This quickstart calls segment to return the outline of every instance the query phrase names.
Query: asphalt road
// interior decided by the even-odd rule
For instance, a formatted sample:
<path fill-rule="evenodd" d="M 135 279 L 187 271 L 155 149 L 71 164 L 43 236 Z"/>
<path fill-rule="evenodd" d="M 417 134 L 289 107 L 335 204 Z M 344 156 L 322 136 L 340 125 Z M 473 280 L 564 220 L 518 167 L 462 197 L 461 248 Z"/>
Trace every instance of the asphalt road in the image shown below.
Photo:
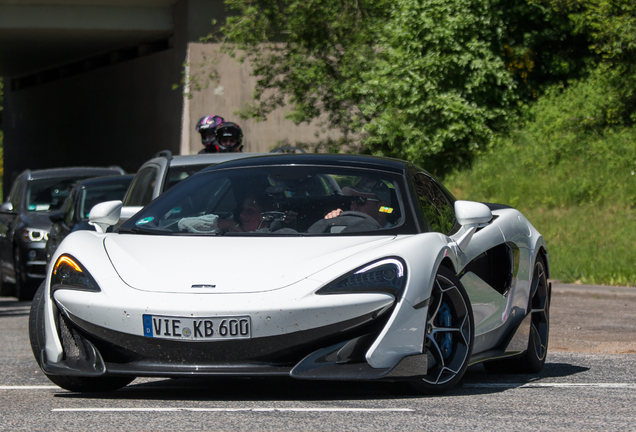
<path fill-rule="evenodd" d="M 0 297 L 0 431 L 199 431 L 284 430 L 339 431 L 504 430 L 561 431 L 636 430 L 636 320 L 633 315 L 636 305 L 636 289 L 617 290 L 601 287 L 576 287 L 555 285 L 553 293 L 550 349 L 545 369 L 539 375 L 490 375 L 480 366 L 471 367 L 461 384 L 443 396 L 424 397 L 407 393 L 392 385 L 380 383 L 313 382 L 289 380 L 261 380 L 139 379 L 118 392 L 89 395 L 67 392 L 51 384 L 39 370 L 31 353 L 27 331 L 29 304 Z"/>

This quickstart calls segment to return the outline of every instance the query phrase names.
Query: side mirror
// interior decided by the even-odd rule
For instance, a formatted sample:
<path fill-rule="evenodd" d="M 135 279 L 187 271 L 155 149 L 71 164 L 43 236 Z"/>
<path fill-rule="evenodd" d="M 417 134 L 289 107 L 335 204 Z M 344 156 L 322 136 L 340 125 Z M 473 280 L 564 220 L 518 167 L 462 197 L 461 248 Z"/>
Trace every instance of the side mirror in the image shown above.
<path fill-rule="evenodd" d="M 114 226 L 119 220 L 123 201 L 117 200 L 115 201 L 107 201 L 96 205 L 90 210 L 89 217 L 89 224 L 95 226 L 97 232 L 101 233 L 105 233 L 109 226 Z"/>
<path fill-rule="evenodd" d="M 463 226 L 463 230 L 458 233 L 460 236 L 456 241 L 456 242 L 460 249 L 465 250 L 477 229 L 477 228 L 485 226 L 492 220 L 493 216 L 489 207 L 481 203 L 469 201 L 455 201 L 455 212 L 458 223 Z"/>
<path fill-rule="evenodd" d="M 5 213 L 14 213 L 14 211 L 12 203 L 7 201 L 7 202 L 2 203 L 0 206 L 0 212 Z"/>
<path fill-rule="evenodd" d="M 63 221 L 65 219 L 66 213 L 63 211 L 59 211 L 49 214 L 49 218 L 51 221 L 51 222 L 55 223 Z"/>
<path fill-rule="evenodd" d="M 455 213 L 459 224 L 463 226 L 472 225 L 482 226 L 488 224 L 492 219 L 492 213 L 488 206 L 481 203 L 469 201 L 455 201 Z"/>

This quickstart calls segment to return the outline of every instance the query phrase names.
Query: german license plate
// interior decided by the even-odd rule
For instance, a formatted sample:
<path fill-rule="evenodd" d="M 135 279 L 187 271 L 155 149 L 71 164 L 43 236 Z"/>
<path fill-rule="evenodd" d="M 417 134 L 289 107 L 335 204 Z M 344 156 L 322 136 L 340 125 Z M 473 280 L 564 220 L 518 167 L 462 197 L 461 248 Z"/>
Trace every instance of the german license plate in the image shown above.
<path fill-rule="evenodd" d="M 143 315 L 143 319 L 144 336 L 165 339 L 192 340 L 196 341 L 215 340 L 221 339 L 225 340 L 234 339 L 242 339 L 251 337 L 251 321 L 250 316 L 197 318 L 191 317 L 176 317 L 152 315 Z"/>

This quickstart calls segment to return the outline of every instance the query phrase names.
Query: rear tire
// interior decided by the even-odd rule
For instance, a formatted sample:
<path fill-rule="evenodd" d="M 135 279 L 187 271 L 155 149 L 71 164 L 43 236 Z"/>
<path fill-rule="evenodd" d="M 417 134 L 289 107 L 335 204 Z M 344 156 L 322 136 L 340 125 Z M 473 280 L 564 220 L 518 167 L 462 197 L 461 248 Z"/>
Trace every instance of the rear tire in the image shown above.
<path fill-rule="evenodd" d="M 447 391 L 459 382 L 467 369 L 472 353 L 474 338 L 474 321 L 472 309 L 468 296 L 462 284 L 452 271 L 444 267 L 440 267 L 436 276 L 428 308 L 424 345 L 428 354 L 428 367 L 426 376 L 420 379 L 408 381 L 418 392 L 426 394 L 437 394 Z"/>
<path fill-rule="evenodd" d="M 84 377 L 52 375 L 47 374 L 47 378 L 55 384 L 64 389 L 75 392 L 104 392 L 113 391 L 126 386 L 136 378 L 134 377 L 120 377 L 116 376 L 94 377 Z M 41 368 L 42 351 L 45 346 L 44 317 L 44 301 L 45 283 L 43 282 L 34 295 L 29 316 L 29 334 L 32 350 L 37 363 Z"/>

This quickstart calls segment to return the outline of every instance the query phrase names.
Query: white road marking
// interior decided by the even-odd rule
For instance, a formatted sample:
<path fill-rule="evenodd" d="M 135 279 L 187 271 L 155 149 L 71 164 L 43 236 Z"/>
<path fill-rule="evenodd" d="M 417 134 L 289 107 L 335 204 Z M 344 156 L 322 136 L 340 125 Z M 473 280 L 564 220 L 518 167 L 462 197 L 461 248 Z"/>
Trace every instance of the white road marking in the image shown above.
<path fill-rule="evenodd" d="M 54 389 L 63 390 L 58 386 L 46 386 L 42 385 L 40 386 L 0 386 L 0 390 L 33 390 L 50 389 Z"/>
<path fill-rule="evenodd" d="M 632 389 L 636 389 L 636 384 L 624 383 L 466 383 L 461 386 L 468 388 L 579 388 L 583 387 L 594 388 L 609 388 Z"/>
<path fill-rule="evenodd" d="M 362 408 L 196 408 L 170 407 L 168 408 L 68 408 L 52 409 L 51 412 L 413 412 L 416 410 L 405 408 L 388 408 L 384 409 Z"/>

